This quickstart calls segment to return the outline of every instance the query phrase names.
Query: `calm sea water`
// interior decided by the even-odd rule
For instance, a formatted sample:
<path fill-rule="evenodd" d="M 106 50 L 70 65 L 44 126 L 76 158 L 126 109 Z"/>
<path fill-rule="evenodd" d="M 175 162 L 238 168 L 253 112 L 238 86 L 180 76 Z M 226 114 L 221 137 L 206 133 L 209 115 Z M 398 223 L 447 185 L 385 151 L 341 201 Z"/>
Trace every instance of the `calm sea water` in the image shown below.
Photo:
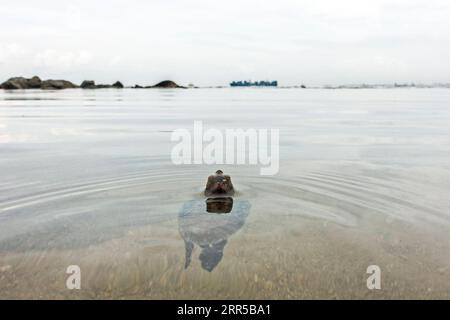
<path fill-rule="evenodd" d="M 289 298 L 450 298 L 450 89 L 311 90 L 307 89 L 234 89 L 132 90 L 0 91 L 0 298 Z M 217 165 L 174 165 L 169 157 L 174 143 L 170 140 L 173 130 L 181 128 L 192 130 L 195 120 L 201 120 L 207 128 L 278 128 L 280 132 L 280 172 L 274 176 L 260 176 L 259 166 Z M 232 176 L 237 193 L 230 213 L 207 213 L 202 192 L 207 176 L 219 168 Z M 379 265 L 382 274 L 381 290 L 368 290 L 366 269 L 371 265 Z M 81 267 L 81 290 L 68 290 L 66 269 L 70 264 Z"/>

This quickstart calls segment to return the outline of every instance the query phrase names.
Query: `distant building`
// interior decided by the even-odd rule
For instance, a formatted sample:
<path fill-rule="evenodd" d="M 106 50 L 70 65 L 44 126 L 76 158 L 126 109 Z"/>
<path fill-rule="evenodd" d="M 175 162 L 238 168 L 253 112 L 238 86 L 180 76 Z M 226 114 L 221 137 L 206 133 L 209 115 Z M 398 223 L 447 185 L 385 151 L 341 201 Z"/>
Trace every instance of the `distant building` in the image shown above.
<path fill-rule="evenodd" d="M 278 86 L 278 82 L 276 81 L 257 81 L 253 82 L 249 81 L 234 81 L 230 83 L 231 88 L 232 87 L 241 87 L 260 86 L 270 86 L 274 87 Z"/>

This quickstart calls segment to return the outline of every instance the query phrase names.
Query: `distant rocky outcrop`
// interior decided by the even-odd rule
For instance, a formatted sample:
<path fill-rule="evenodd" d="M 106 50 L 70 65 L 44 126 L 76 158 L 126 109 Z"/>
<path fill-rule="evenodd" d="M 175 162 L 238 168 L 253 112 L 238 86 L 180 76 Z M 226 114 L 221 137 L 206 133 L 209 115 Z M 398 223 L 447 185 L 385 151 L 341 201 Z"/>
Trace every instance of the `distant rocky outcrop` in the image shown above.
<path fill-rule="evenodd" d="M 114 88 L 124 88 L 123 84 L 119 81 L 117 81 L 111 86 Z"/>
<path fill-rule="evenodd" d="M 119 89 L 124 88 L 123 84 L 119 81 L 118 81 L 111 85 L 107 84 L 95 84 L 95 81 L 91 80 L 84 80 L 80 86 L 80 87 L 84 89 L 97 89 L 114 88 Z"/>
<path fill-rule="evenodd" d="M 85 80 L 81 83 L 80 87 L 83 89 L 95 89 L 95 81 L 89 80 Z"/>
<path fill-rule="evenodd" d="M 9 79 L 0 85 L 2 89 L 10 90 L 21 89 L 39 89 L 41 86 L 42 81 L 39 77 L 35 76 L 30 79 L 29 79 L 22 77 L 14 77 Z"/>
<path fill-rule="evenodd" d="M 79 87 L 69 81 L 63 80 L 48 80 L 42 81 L 39 77 L 35 76 L 31 78 L 17 77 L 11 78 L 0 85 L 0 88 L 8 90 L 27 89 L 58 89 L 75 88 Z"/>
<path fill-rule="evenodd" d="M 170 80 L 164 80 L 155 85 L 146 87 L 147 88 L 185 88 L 187 87 L 180 86 L 174 82 Z"/>
<path fill-rule="evenodd" d="M 131 88 L 135 89 L 139 89 L 158 88 L 185 88 L 187 87 L 180 86 L 174 82 L 170 80 L 167 80 L 160 82 L 155 85 L 149 86 L 143 86 L 136 84 L 132 87 Z"/>
<path fill-rule="evenodd" d="M 110 88 L 121 89 L 125 87 L 119 80 L 112 84 L 96 84 L 94 80 L 84 80 L 79 87 L 68 80 L 41 80 L 39 77 L 35 76 L 31 78 L 15 77 L 9 79 L 0 85 L 0 89 L 12 90 L 19 89 L 40 89 L 57 90 L 71 88 L 94 89 L 103 89 Z M 144 86 L 136 85 L 130 88 L 140 89 L 143 88 L 186 88 L 188 87 L 181 86 L 170 80 L 165 80 L 151 86 Z"/>

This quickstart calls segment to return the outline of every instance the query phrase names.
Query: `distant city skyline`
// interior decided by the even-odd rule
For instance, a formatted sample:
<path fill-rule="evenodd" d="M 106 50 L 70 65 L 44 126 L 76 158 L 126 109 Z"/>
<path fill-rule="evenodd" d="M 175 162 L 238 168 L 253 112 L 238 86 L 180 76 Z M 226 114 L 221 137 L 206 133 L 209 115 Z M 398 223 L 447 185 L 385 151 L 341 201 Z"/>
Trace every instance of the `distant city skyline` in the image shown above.
<path fill-rule="evenodd" d="M 168 78 L 184 85 L 191 83 L 200 86 L 228 85 L 231 81 L 248 80 L 277 80 L 280 86 L 313 86 L 370 83 L 450 83 L 450 18 L 450 2 L 443 0 L 350 1 L 316 0 L 285 0 L 269 2 L 253 1 L 165 1 L 159 0 L 145 1 L 129 0 L 60 2 L 55 0 L 27 1 L 13 1 L 0 4 L 0 82 L 14 76 L 68 79 L 78 84 L 88 78 L 100 83 L 110 83 L 119 80 L 129 87 L 135 84 L 149 85 Z"/>

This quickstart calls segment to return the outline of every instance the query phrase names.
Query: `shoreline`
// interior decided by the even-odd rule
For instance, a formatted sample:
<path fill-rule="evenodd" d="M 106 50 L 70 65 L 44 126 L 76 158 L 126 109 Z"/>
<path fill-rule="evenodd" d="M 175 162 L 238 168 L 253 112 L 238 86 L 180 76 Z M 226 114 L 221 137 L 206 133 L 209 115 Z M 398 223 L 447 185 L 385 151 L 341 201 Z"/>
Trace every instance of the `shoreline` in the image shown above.
<path fill-rule="evenodd" d="M 29 90 L 33 89 L 50 90 L 75 89 L 97 90 L 100 89 L 151 89 L 159 88 L 166 89 L 208 89 L 241 88 L 288 89 L 330 89 L 334 90 L 341 89 L 430 89 L 438 88 L 443 89 L 450 89 L 450 83 L 440 83 L 438 82 L 430 84 L 401 83 L 385 84 L 368 84 L 364 83 L 360 84 L 329 85 L 313 86 L 297 85 L 275 86 L 271 85 L 263 86 L 235 86 L 231 85 L 227 86 L 222 85 L 212 86 L 196 86 L 192 84 L 185 86 L 179 85 L 175 82 L 171 80 L 164 80 L 152 85 L 143 85 L 136 84 L 133 86 L 124 86 L 121 81 L 117 81 L 112 84 L 96 84 L 94 80 L 85 80 L 79 85 L 67 80 L 55 80 L 51 79 L 45 80 L 41 80 L 37 75 L 30 78 L 20 77 L 12 77 L 0 84 L 0 90 Z"/>
<path fill-rule="evenodd" d="M 35 91 L 41 91 L 46 92 L 66 90 L 81 90 L 85 91 L 94 90 L 121 90 L 125 89 L 140 90 L 138 91 L 149 89 L 212 89 L 253 90 L 275 90 L 279 89 L 284 90 L 288 89 L 309 90 L 378 90 L 392 90 L 405 89 L 412 90 L 435 89 L 450 89 L 450 87 L 441 86 L 419 87 L 372 87 L 368 88 L 358 87 L 314 87 L 302 88 L 295 86 L 269 87 L 241 87 L 241 88 L 222 86 L 198 86 L 190 88 L 189 87 L 173 88 L 155 87 L 149 86 L 147 87 L 137 88 L 130 86 L 126 86 L 122 88 L 109 87 L 105 87 L 90 89 L 83 88 L 79 87 L 71 88 L 50 88 L 46 89 L 38 88 L 14 89 L 8 89 L 0 88 L 0 92 L 12 92 Z"/>

